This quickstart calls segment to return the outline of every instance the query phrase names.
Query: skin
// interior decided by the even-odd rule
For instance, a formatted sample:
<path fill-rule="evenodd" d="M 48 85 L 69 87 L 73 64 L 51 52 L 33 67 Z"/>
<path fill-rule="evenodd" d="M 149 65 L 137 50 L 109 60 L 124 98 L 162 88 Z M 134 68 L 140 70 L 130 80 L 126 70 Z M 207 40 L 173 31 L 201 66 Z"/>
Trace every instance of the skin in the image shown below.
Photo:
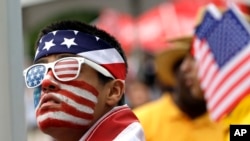
<path fill-rule="evenodd" d="M 195 60 L 189 55 L 187 55 L 177 68 L 176 72 L 177 84 L 175 90 L 175 94 L 172 95 L 175 102 L 178 106 L 189 118 L 194 119 L 199 116 L 204 114 L 206 111 L 206 103 L 203 96 L 203 93 L 200 88 L 199 82 L 197 76 L 197 69 L 195 64 Z"/>
<path fill-rule="evenodd" d="M 61 82 L 57 80 L 54 76 L 53 72 L 50 70 L 43 81 L 41 87 L 42 88 L 40 101 L 47 97 L 51 98 L 49 101 L 38 106 L 36 110 L 37 118 L 43 113 L 47 113 L 51 112 L 52 117 L 55 117 L 59 115 L 53 114 L 54 109 L 59 110 L 66 110 L 63 104 L 63 102 L 57 99 L 53 97 L 53 93 L 60 93 L 63 88 L 63 84 L 75 84 L 86 85 L 91 88 L 91 92 L 95 93 L 97 98 L 97 102 L 93 108 L 94 111 L 91 117 L 91 122 L 83 126 L 76 123 L 72 124 L 73 119 L 69 121 L 63 122 L 57 125 L 56 122 L 44 122 L 38 123 L 41 130 L 45 133 L 51 136 L 58 141 L 78 141 L 89 128 L 102 116 L 110 110 L 115 106 L 116 106 L 118 102 L 121 98 L 124 91 L 125 84 L 120 80 L 115 79 L 103 85 L 99 80 L 97 71 L 85 64 L 82 64 L 80 73 L 78 77 L 74 80 L 67 82 Z M 57 54 L 55 55 L 51 55 L 40 59 L 35 63 L 46 63 L 53 62 L 61 58 L 66 57 L 70 57 L 75 56 L 70 54 Z M 68 114 L 72 113 L 68 109 Z M 67 104 L 67 100 L 63 101 Z M 86 103 L 80 103 L 84 105 Z"/>
<path fill-rule="evenodd" d="M 203 99 L 203 93 L 200 87 L 200 85 L 197 74 L 198 74 L 198 68 L 196 64 L 195 59 L 189 54 L 187 54 L 182 63 L 180 67 L 180 71 L 183 73 L 184 81 L 185 85 L 190 88 L 190 90 L 193 96 L 198 98 Z"/>
<path fill-rule="evenodd" d="M 134 81 L 136 82 L 131 82 L 131 83 L 128 88 L 127 86 L 126 94 L 128 98 L 130 101 L 130 107 L 134 108 L 143 104 L 149 101 L 150 101 L 150 93 L 149 89 L 146 85 L 141 82 Z"/>

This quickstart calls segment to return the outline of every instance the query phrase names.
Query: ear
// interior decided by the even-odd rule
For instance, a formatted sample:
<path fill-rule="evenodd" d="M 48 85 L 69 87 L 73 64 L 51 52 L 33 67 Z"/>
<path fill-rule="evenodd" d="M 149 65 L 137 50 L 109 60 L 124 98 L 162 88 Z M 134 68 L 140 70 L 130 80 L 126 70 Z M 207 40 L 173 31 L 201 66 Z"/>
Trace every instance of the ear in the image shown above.
<path fill-rule="evenodd" d="M 114 106 L 116 106 L 124 93 L 125 89 L 125 85 L 124 81 L 117 79 L 115 80 L 114 80 L 111 82 L 110 82 L 109 86 L 110 84 L 110 90 L 108 95 L 107 96 L 106 100 L 106 104 L 113 107 Z"/>

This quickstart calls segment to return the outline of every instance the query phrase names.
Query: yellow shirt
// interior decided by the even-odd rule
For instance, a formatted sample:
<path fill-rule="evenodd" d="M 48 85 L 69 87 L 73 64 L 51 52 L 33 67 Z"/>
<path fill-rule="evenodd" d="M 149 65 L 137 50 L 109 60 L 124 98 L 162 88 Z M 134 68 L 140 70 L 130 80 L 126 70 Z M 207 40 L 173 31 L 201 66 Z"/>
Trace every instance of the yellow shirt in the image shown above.
<path fill-rule="evenodd" d="M 225 116 L 220 122 L 222 123 L 224 130 L 225 140 L 227 141 L 231 140 L 229 138 L 230 134 L 229 130 L 230 124 L 250 124 L 250 95 L 248 95 L 241 100 L 241 101 L 234 109 L 230 114 Z"/>
<path fill-rule="evenodd" d="M 146 138 L 146 141 L 222 141 L 224 136 L 223 135 L 222 128 L 218 124 L 212 123 L 209 119 L 208 115 L 206 114 L 194 120 L 192 120 L 186 116 L 176 107 L 171 98 L 168 94 L 164 94 L 161 98 L 155 101 L 146 104 L 133 110 L 139 119 L 143 127 Z"/>

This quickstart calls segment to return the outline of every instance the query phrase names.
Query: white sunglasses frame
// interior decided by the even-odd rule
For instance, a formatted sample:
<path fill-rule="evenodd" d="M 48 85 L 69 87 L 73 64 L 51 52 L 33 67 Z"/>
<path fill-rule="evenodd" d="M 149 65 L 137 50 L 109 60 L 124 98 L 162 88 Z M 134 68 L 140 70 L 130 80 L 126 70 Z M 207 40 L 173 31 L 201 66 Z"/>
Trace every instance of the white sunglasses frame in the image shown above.
<path fill-rule="evenodd" d="M 115 79 L 115 78 L 107 69 L 96 63 L 85 58 L 81 57 L 66 57 L 59 59 L 53 62 L 47 63 L 40 63 L 32 65 L 24 70 L 23 73 L 23 75 L 25 79 L 25 83 L 28 88 L 33 88 L 37 87 L 41 85 L 42 81 L 36 86 L 32 87 L 28 86 L 27 81 L 28 70 L 29 70 L 35 66 L 38 65 L 44 65 L 45 67 L 45 72 L 44 76 L 48 73 L 49 67 L 52 70 L 53 74 L 53 75 L 57 80 L 66 82 L 67 81 L 71 81 L 75 79 L 79 76 L 81 68 L 81 65 L 85 63 L 86 64 L 93 68 L 95 70 L 107 77 L 109 77 L 113 79 Z M 55 68 L 54 67 L 56 63 L 60 61 L 64 60 L 66 59 L 74 59 L 78 61 L 79 68 L 77 72 L 77 75 L 73 78 L 68 79 L 64 80 L 58 77 L 55 72 Z"/>

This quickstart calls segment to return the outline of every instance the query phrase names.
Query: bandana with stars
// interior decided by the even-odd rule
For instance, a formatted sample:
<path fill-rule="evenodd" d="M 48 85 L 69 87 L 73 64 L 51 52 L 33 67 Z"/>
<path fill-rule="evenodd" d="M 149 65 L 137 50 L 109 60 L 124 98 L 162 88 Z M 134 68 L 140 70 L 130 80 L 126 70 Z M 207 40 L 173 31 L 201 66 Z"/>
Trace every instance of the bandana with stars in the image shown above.
<path fill-rule="evenodd" d="M 49 33 L 45 35 L 40 39 L 39 43 L 34 60 L 34 62 L 43 57 L 54 54 L 67 53 L 75 54 L 81 56 L 94 62 L 102 66 L 108 70 L 115 78 L 125 80 L 126 74 L 126 70 L 124 60 L 116 49 L 106 42 L 98 37 L 78 31 L 74 30 L 58 30 Z"/>

